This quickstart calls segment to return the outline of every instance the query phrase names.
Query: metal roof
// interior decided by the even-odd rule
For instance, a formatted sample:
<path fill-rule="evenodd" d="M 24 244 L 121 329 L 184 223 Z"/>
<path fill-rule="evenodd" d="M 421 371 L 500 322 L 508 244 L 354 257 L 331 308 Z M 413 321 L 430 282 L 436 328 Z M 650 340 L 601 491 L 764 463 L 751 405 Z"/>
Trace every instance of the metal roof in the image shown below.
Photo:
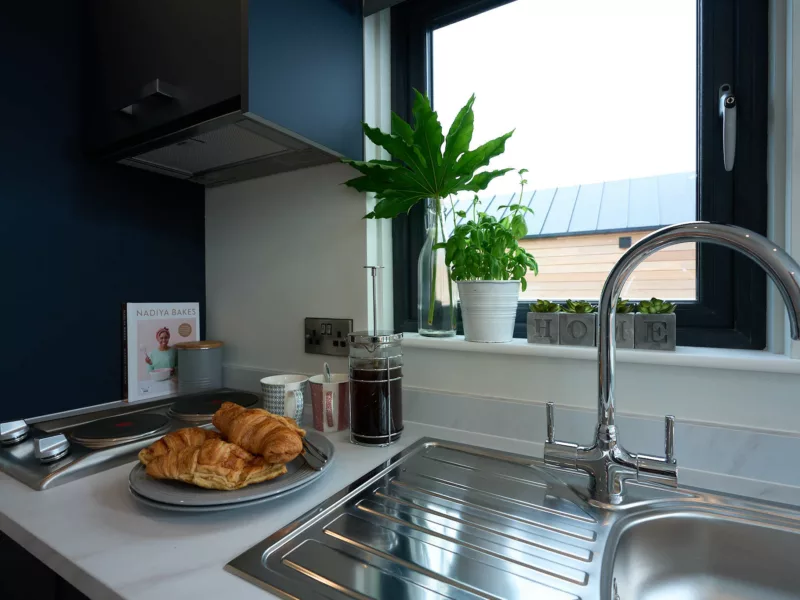
<path fill-rule="evenodd" d="M 565 187 L 524 191 L 523 203 L 535 212 L 526 214 L 528 237 L 579 235 L 595 233 L 653 229 L 667 225 L 696 219 L 696 173 L 677 173 L 655 176 Z M 507 210 L 498 207 L 517 202 L 517 193 L 481 197 L 478 209 L 501 219 Z M 453 224 L 450 206 L 445 203 L 445 227 L 448 238 L 452 232 Z M 472 201 L 470 197 L 457 198 L 455 210 L 466 210 Z M 458 224 L 465 219 L 456 216 Z"/>

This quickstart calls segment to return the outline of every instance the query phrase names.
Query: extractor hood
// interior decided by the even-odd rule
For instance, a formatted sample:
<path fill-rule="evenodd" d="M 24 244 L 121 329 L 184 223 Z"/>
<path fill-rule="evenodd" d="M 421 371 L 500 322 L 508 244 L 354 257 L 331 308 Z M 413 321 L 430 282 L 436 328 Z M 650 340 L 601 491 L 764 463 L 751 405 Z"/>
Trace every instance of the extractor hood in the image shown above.
<path fill-rule="evenodd" d="M 211 186 L 339 161 L 340 157 L 363 158 L 363 20 L 360 0 L 236 0 L 198 5 L 180 0 L 161 1 L 94 0 L 94 17 L 102 107 L 94 117 L 92 136 L 96 152 L 119 163 Z M 147 52 L 142 54 L 142 39 L 148 39 Z"/>
<path fill-rule="evenodd" d="M 122 164 L 144 169 L 210 186 L 218 185 L 334 162 L 342 155 L 300 140 L 294 134 L 284 133 L 272 126 L 261 123 L 256 116 L 231 115 L 209 121 L 190 129 L 177 132 L 168 139 L 160 139 L 155 148 L 120 160 Z"/>

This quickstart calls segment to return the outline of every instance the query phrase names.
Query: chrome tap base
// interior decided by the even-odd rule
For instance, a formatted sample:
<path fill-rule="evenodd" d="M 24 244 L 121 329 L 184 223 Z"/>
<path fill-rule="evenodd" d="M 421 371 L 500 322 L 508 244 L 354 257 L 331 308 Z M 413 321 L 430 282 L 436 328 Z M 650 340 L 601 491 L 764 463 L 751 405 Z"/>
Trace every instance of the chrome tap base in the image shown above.
<path fill-rule="evenodd" d="M 782 249 L 761 235 L 741 227 L 703 222 L 691 222 L 665 227 L 641 239 L 624 254 L 612 269 L 604 285 L 598 309 L 598 423 L 594 444 L 587 447 L 555 440 L 553 404 L 547 403 L 547 440 L 544 450 L 545 463 L 561 468 L 585 472 L 592 478 L 589 488 L 593 499 L 601 503 L 618 504 L 623 501 L 626 481 L 637 480 L 677 487 L 677 464 L 674 458 L 674 416 L 665 417 L 665 457 L 631 453 L 619 444 L 615 420 L 614 378 L 615 374 L 615 322 L 616 304 L 629 276 L 642 261 L 659 250 L 675 244 L 689 242 L 710 242 L 738 251 L 754 260 L 774 281 L 788 309 L 790 332 L 793 339 L 800 339 L 800 266 Z"/>

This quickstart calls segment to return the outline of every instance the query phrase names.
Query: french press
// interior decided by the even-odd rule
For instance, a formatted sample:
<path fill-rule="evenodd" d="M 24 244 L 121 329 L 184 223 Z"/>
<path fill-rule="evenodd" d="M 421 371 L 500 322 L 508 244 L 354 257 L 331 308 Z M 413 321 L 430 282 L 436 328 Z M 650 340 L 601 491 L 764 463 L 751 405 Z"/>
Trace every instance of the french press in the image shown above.
<path fill-rule="evenodd" d="M 372 446 L 386 446 L 398 440 L 403 429 L 402 408 L 402 333 L 378 330 L 377 293 L 377 270 L 382 267 L 370 266 L 372 281 L 373 311 L 373 331 L 352 332 L 348 335 L 349 347 L 350 409 L 351 443 Z"/>

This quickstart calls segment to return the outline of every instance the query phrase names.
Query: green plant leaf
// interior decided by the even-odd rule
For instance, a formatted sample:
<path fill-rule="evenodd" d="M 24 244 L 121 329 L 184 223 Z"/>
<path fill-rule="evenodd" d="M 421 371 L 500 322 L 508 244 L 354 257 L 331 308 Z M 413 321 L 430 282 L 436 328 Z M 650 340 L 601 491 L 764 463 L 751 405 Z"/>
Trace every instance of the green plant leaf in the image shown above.
<path fill-rule="evenodd" d="M 539 273 L 539 268 L 537 262 L 532 255 L 528 254 L 528 268 L 533 270 L 536 277 Z"/>
<path fill-rule="evenodd" d="M 488 165 L 491 159 L 496 157 L 503 153 L 505 149 L 505 143 L 513 134 L 514 130 L 487 142 L 474 150 L 464 152 L 456 162 L 455 169 L 456 173 L 460 175 L 469 174 L 473 173 L 477 169 Z"/>
<path fill-rule="evenodd" d="M 408 144 L 399 136 L 391 134 L 386 134 L 377 128 L 373 128 L 365 123 L 361 126 L 367 138 L 375 144 L 384 148 L 395 158 L 400 160 L 410 165 L 417 164 L 418 160 L 413 151 L 412 147 Z M 344 160 L 349 164 L 360 161 L 352 161 Z"/>
<path fill-rule="evenodd" d="M 498 170 L 478 173 L 467 183 L 461 186 L 460 191 L 467 191 L 478 192 L 486 189 L 491 181 L 498 177 L 499 177 L 512 170 L 511 168 L 506 168 Z"/>
<path fill-rule="evenodd" d="M 536 302 L 529 304 L 530 312 L 549 313 L 555 313 L 563 310 L 559 304 L 548 301 L 548 300 L 541 299 Z"/>
<path fill-rule="evenodd" d="M 413 135 L 414 145 L 419 148 L 422 155 L 427 162 L 432 178 L 432 185 L 434 190 L 439 190 L 443 179 L 443 166 L 442 147 L 444 140 L 442 129 L 437 113 L 432 110 L 429 99 L 415 89 L 415 98 L 412 111 L 414 115 L 416 128 Z"/>
<path fill-rule="evenodd" d="M 386 161 L 372 161 L 368 162 L 360 161 L 354 161 L 346 159 L 342 161 L 367 176 L 366 179 L 371 182 L 380 183 L 391 182 L 396 175 L 398 171 L 408 171 L 402 168 L 399 164 Z M 344 184 L 350 185 L 349 181 Z"/>
<path fill-rule="evenodd" d="M 393 218 L 403 213 L 407 213 L 417 202 L 427 197 L 425 193 L 414 194 L 399 192 L 395 194 L 392 190 L 388 190 L 383 193 L 384 198 L 376 203 L 374 210 L 364 218 Z"/>
<path fill-rule="evenodd" d="M 619 314 L 631 314 L 634 310 L 635 306 L 629 302 L 620 298 L 616 304 L 616 312 Z"/>
<path fill-rule="evenodd" d="M 462 107 L 453 122 L 447 135 L 444 156 L 445 165 L 451 165 L 465 152 L 469 151 L 469 145 L 471 141 L 474 129 L 474 117 L 473 106 L 475 99 L 474 93 L 463 108 Z"/>
<path fill-rule="evenodd" d="M 426 97 L 415 90 L 413 110 L 414 121 L 413 127 L 396 114 L 391 114 L 392 134 L 387 133 L 363 123 L 363 130 L 368 139 L 388 152 L 393 160 L 356 161 L 344 160 L 363 175 L 349 180 L 345 184 L 361 192 L 373 192 L 378 202 L 367 218 L 391 218 L 408 211 L 415 203 L 427 198 L 439 200 L 462 191 L 476 192 L 485 189 L 493 179 L 504 174 L 507 170 L 479 172 L 494 157 L 502 153 L 510 133 L 490 141 L 473 150 L 468 149 L 474 130 L 474 96 L 469 99 L 452 124 L 445 139 L 437 114 Z M 467 218 L 467 212 L 463 211 L 462 219 Z"/>
<path fill-rule="evenodd" d="M 394 112 L 392 110 L 391 118 L 392 133 L 400 138 L 409 146 L 413 146 L 413 130 L 411 126 Z"/>
<path fill-rule="evenodd" d="M 566 313 L 577 314 L 590 314 L 595 312 L 597 307 L 585 301 L 574 301 L 570 299 L 565 303 L 564 310 Z"/>
<path fill-rule="evenodd" d="M 368 192 L 373 190 L 375 185 L 373 179 L 368 176 L 362 176 L 347 181 L 343 184 L 355 189 L 360 192 Z"/>
<path fill-rule="evenodd" d="M 505 249 L 505 245 L 501 239 L 496 239 L 492 247 L 491 252 L 493 257 L 499 259 L 503 256 Z"/>
<path fill-rule="evenodd" d="M 525 237 L 527 233 L 527 227 L 524 218 L 519 215 L 515 215 L 511 222 L 511 228 L 514 236 L 517 240 L 521 239 Z"/>
<path fill-rule="evenodd" d="M 639 303 L 637 308 L 638 312 L 648 314 L 671 314 L 676 310 L 677 306 L 676 304 L 667 302 L 657 298 L 651 298 L 651 301 L 642 301 Z"/>
<path fill-rule="evenodd" d="M 452 264 L 457 248 L 448 244 L 446 248 L 445 260 L 445 264 L 449 265 Z"/>

